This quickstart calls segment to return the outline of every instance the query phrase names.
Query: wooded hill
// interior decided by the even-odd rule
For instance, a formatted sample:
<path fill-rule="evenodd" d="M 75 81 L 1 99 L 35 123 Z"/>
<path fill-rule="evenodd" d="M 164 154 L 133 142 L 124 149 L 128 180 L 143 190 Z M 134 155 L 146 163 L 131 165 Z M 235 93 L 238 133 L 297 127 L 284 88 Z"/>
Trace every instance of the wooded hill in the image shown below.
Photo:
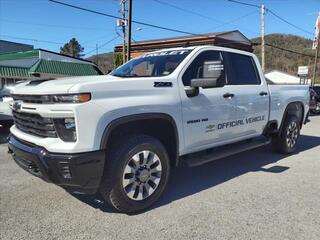
<path fill-rule="evenodd" d="M 279 70 L 293 75 L 297 75 L 298 66 L 309 66 L 310 68 L 309 72 L 312 73 L 314 61 L 314 57 L 304 56 L 309 55 L 314 56 L 316 50 L 312 50 L 312 40 L 304 38 L 299 36 L 283 34 L 269 34 L 271 35 L 266 35 L 265 40 L 266 44 L 273 45 L 282 48 L 305 54 L 306 55 L 302 55 L 286 51 L 272 47 L 266 45 L 265 51 L 266 63 L 266 72 L 273 70 Z M 261 47 L 256 45 L 254 52 L 258 57 L 261 61 Z M 318 63 L 318 67 L 317 82 L 320 83 L 320 63 Z M 261 38 L 255 38 L 250 41 L 261 43 Z"/>
<path fill-rule="evenodd" d="M 107 53 L 105 53 L 91 56 L 88 58 L 87 59 L 97 64 L 100 70 L 105 74 L 109 72 L 109 71 L 114 69 L 114 60 L 113 53 L 111 52 Z"/>

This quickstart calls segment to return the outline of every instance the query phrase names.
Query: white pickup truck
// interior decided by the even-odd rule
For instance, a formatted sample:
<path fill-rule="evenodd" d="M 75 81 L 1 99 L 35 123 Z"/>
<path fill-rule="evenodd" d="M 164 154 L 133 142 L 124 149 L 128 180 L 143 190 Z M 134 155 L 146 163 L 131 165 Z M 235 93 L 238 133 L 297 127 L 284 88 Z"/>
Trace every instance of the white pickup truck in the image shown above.
<path fill-rule="evenodd" d="M 257 58 L 253 53 L 213 46 L 197 46 L 156 51 L 134 59 L 121 66 L 106 76 L 75 77 L 62 79 L 29 81 L 21 84 L 12 91 L 14 101 L 11 103 L 15 124 L 11 129 L 11 135 L 9 139 L 9 150 L 17 164 L 34 175 L 63 187 L 72 192 L 92 194 L 100 192 L 105 201 L 121 212 L 129 213 L 136 212 L 148 207 L 158 199 L 163 192 L 167 184 L 171 168 L 179 165 L 194 166 L 267 144 L 272 141 L 277 152 L 290 153 L 296 149 L 301 127 L 307 122 L 309 107 L 309 86 L 267 85 Z"/>

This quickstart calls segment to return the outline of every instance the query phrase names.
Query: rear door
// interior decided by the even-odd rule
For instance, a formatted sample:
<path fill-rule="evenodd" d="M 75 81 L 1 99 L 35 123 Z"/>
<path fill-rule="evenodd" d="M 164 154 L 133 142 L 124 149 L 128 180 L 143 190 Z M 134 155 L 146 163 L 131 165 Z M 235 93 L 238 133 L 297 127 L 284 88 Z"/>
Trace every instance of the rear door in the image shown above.
<path fill-rule="evenodd" d="M 251 55 L 247 55 L 230 52 L 224 52 L 224 58 L 226 59 L 228 68 L 228 74 L 227 85 L 230 86 L 236 87 L 234 94 L 234 98 L 236 102 L 237 119 L 242 122 L 241 127 L 238 127 L 236 134 L 239 137 L 253 137 L 262 134 L 264 128 L 268 121 L 269 107 L 269 92 L 267 84 L 261 80 L 259 71 L 253 58 Z"/>

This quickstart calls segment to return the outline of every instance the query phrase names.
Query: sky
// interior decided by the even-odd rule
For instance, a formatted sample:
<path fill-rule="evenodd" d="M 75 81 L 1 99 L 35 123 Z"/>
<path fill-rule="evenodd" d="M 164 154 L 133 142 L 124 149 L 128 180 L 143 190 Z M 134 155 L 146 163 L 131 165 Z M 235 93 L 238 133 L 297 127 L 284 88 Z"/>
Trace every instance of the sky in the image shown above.
<path fill-rule="evenodd" d="M 58 52 L 61 46 L 74 36 L 84 48 L 85 57 L 95 54 L 98 45 L 98 53 L 113 51 L 114 46 L 121 43 L 121 29 L 116 27 L 116 19 L 62 6 L 45 0 L 0 0 L 0 39 L 34 45 L 35 48 L 41 48 Z M 261 28 L 261 10 L 255 7 L 233 3 L 227 0 L 133 0 L 133 10 L 132 19 L 138 21 L 175 29 L 196 34 L 233 30 L 239 30 L 249 38 L 259 37 Z M 320 0 L 238 0 L 249 4 L 258 5 L 264 4 L 269 10 L 298 27 L 298 29 L 282 21 L 268 11 L 265 17 L 265 34 L 278 33 L 296 34 L 313 40 L 316 19 L 320 10 Z M 120 0 L 59 0 L 59 1 L 104 13 L 119 16 L 121 8 Z M 132 31 L 132 41 L 138 41 L 169 37 L 180 36 L 185 34 L 156 29 L 138 24 L 133 24 Z"/>

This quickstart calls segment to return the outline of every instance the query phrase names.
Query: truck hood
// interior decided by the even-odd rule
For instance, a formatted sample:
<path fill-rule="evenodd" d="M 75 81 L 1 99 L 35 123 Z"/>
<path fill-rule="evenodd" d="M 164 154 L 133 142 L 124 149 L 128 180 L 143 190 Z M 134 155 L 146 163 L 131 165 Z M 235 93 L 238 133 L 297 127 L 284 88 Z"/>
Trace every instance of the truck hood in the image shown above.
<path fill-rule="evenodd" d="M 155 90 L 165 89 L 163 88 L 155 88 L 154 83 L 159 81 L 162 82 L 168 81 L 172 82 L 172 78 L 168 77 L 163 77 L 159 78 L 155 77 L 149 78 L 122 78 L 109 75 L 104 75 L 100 76 L 91 76 L 81 77 L 63 78 L 51 80 L 43 80 L 27 81 L 18 85 L 10 92 L 13 94 L 26 94 L 35 95 L 79 93 L 89 92 L 95 95 L 112 96 L 129 96 L 135 94 L 153 94 Z M 168 90 L 171 88 L 165 88 Z"/>
<path fill-rule="evenodd" d="M 73 77 L 69 77 L 54 79 L 34 80 L 30 81 L 26 81 L 22 83 L 16 85 L 11 91 L 12 94 L 34 94 L 38 95 L 47 94 L 63 94 L 68 93 L 71 88 L 76 85 L 87 84 L 92 82 L 101 81 L 105 81 L 116 78 L 110 75 L 104 75 L 102 76 L 87 76 Z"/>

